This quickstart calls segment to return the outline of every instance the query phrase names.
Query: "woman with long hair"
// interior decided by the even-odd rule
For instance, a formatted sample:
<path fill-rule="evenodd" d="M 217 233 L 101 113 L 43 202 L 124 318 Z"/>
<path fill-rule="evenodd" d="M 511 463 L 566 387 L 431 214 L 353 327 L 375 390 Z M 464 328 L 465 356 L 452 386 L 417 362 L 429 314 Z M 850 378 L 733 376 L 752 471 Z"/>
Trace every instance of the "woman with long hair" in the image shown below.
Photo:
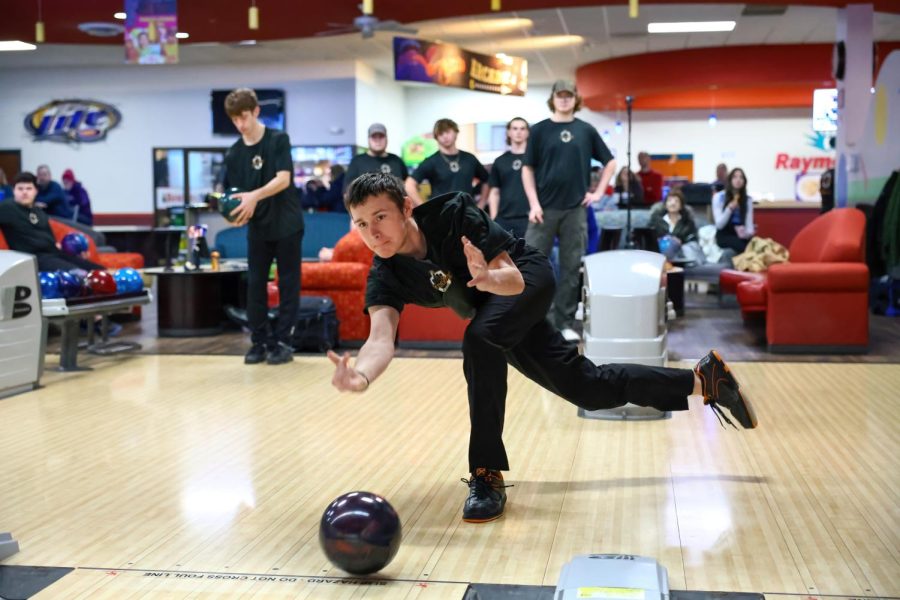
<path fill-rule="evenodd" d="M 752 199 L 747 193 L 747 178 L 742 168 L 733 168 L 728 175 L 725 189 L 715 194 L 712 200 L 712 205 L 714 220 L 717 229 L 716 241 L 720 248 L 731 248 L 737 253 L 742 253 L 755 233 Z"/>

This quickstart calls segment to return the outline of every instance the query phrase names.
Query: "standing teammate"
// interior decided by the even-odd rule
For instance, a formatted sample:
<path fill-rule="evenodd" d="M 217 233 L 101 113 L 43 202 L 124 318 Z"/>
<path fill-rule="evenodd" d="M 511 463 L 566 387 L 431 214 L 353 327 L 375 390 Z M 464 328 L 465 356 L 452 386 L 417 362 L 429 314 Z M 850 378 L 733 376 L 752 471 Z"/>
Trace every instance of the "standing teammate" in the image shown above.
<path fill-rule="evenodd" d="M 530 204 L 529 225 L 525 240 L 549 257 L 555 238 L 559 238 L 560 281 L 551 311 L 551 320 L 568 340 L 579 340 L 579 334 L 573 330 L 579 294 L 579 271 L 587 240 L 587 224 L 585 207 L 599 201 L 616 168 L 616 161 L 594 127 L 573 115 L 581 108 L 582 101 L 573 82 L 560 80 L 554 84 L 548 103 L 553 115 L 533 126 L 529 138 L 522 174 L 524 188 Z M 592 157 L 604 164 L 597 192 L 588 193 Z"/>
<path fill-rule="evenodd" d="M 405 195 L 400 181 L 384 174 L 372 173 L 359 177 L 349 188 L 346 203 L 353 222 L 375 256 L 367 282 L 366 309 L 371 318 L 370 334 L 351 367 L 349 355 L 327 354 L 336 367 L 332 383 L 340 391 L 364 392 L 386 369 L 392 358 L 400 313 L 406 303 L 430 307 L 448 306 L 470 321 L 463 338 L 463 367 L 467 383 L 471 425 L 468 459 L 471 476 L 462 519 L 471 522 L 485 522 L 501 517 L 506 501 L 502 471 L 510 469 L 502 438 L 509 364 L 548 390 L 587 410 L 607 409 L 631 403 L 664 411 L 688 410 L 688 396 L 703 394 L 704 402 L 731 424 L 719 405 L 726 407 L 745 429 L 757 426 L 755 415 L 725 363 L 713 350 L 692 370 L 620 364 L 597 366 L 579 353 L 576 345 L 566 341 L 545 317 L 556 287 L 553 272 L 546 256 L 500 228 L 464 193 L 446 194 L 417 207 Z"/>
<path fill-rule="evenodd" d="M 247 313 L 252 345 L 244 358 L 245 364 L 255 364 L 265 361 L 269 364 L 282 364 L 294 360 L 291 338 L 299 304 L 300 284 L 301 245 L 304 223 L 296 191 L 292 183 L 293 166 L 288 134 L 267 128 L 258 119 L 260 110 L 255 91 L 242 87 L 233 91 L 226 97 L 224 108 L 241 135 L 226 154 L 225 188 L 236 187 L 246 191 L 231 195 L 241 202 L 231 213 L 237 226 L 248 224 L 248 270 Z M 274 331 L 270 331 L 267 315 L 267 281 L 273 259 L 277 261 L 280 306 Z"/>
<path fill-rule="evenodd" d="M 472 192 L 477 182 L 481 190 L 479 194 L 483 202 L 486 201 L 486 186 L 489 176 L 485 168 L 473 154 L 457 149 L 456 142 L 459 131 L 458 125 L 452 119 L 439 119 L 435 124 L 433 130 L 434 137 L 439 146 L 439 150 L 424 160 L 405 181 L 405 188 L 408 196 L 418 205 L 423 203 L 416 186 L 426 180 L 431 184 L 431 198 L 453 191 Z"/>
<path fill-rule="evenodd" d="M 387 151 L 388 141 L 386 127 L 380 123 L 373 123 L 368 130 L 368 147 L 367 152 L 356 156 L 351 160 L 344 178 L 344 191 L 360 175 L 367 172 L 379 172 L 393 175 L 405 181 L 408 176 L 408 170 L 400 157 Z"/>
<path fill-rule="evenodd" d="M 488 202 L 489 214 L 502 228 L 507 230 L 517 237 L 524 239 L 528 227 L 529 203 L 523 187 L 521 174 L 530 127 L 525 119 L 515 117 L 507 123 L 507 143 L 511 148 L 495 160 L 490 173 Z"/>

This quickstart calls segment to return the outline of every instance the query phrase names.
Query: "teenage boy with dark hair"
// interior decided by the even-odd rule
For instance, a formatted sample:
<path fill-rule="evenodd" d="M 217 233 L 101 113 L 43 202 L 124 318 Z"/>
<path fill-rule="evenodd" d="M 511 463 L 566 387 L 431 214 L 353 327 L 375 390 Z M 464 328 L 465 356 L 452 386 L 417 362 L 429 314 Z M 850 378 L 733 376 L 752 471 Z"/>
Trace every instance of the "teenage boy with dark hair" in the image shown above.
<path fill-rule="evenodd" d="M 459 131 L 458 125 L 451 119 L 444 118 L 436 121 L 433 130 L 434 139 L 438 142 L 439 150 L 424 160 L 405 181 L 405 191 L 417 206 L 423 202 L 418 192 L 418 184 L 428 179 L 431 186 L 431 198 L 450 192 L 457 191 L 469 193 L 474 189 L 476 179 L 480 188 L 479 195 L 482 203 L 486 202 L 486 187 L 489 177 L 488 172 L 473 154 L 456 148 L 456 142 Z"/>
<path fill-rule="evenodd" d="M 368 148 L 365 153 L 354 156 L 347 169 L 344 181 L 344 191 L 349 187 L 350 183 L 363 173 L 372 172 L 379 172 L 393 175 L 405 181 L 409 174 L 406 166 L 400 157 L 387 151 L 388 140 L 386 127 L 380 123 L 373 123 L 368 130 Z"/>
<path fill-rule="evenodd" d="M 231 147 L 226 156 L 225 188 L 235 187 L 246 191 L 231 195 L 241 202 L 232 212 L 236 226 L 248 224 L 248 272 L 247 313 L 252 345 L 244 359 L 245 364 L 282 364 L 293 360 L 291 338 L 299 304 L 301 256 L 301 244 L 304 226 L 302 214 L 292 180 L 293 170 L 289 137 L 285 132 L 269 129 L 258 120 L 260 109 L 254 90 L 242 88 L 231 92 L 225 99 L 225 109 L 241 136 Z M 267 281 L 273 259 L 277 261 L 280 302 L 277 323 L 271 333 L 267 317 Z"/>
<path fill-rule="evenodd" d="M 529 132 L 528 122 L 524 118 L 517 117 L 510 120 L 507 125 L 507 144 L 511 148 L 495 160 L 490 172 L 489 182 L 488 207 L 490 216 L 499 225 L 516 236 L 524 239 L 528 227 L 529 203 L 523 187 L 521 173 Z"/>
<path fill-rule="evenodd" d="M 559 238 L 560 279 L 552 308 L 551 320 L 569 341 L 578 341 L 579 335 L 573 328 L 579 295 L 580 267 L 587 241 L 587 223 L 585 207 L 599 201 L 616 168 L 616 161 L 594 127 L 573 115 L 581 108 L 582 101 L 573 82 L 559 79 L 553 86 L 548 103 L 553 115 L 532 127 L 522 172 L 523 185 L 530 204 L 529 224 L 526 239 L 529 244 L 549 256 L 555 239 Z M 592 157 L 604 164 L 598 189 L 589 193 L 591 162 Z"/>
<path fill-rule="evenodd" d="M 713 350 L 691 370 L 624 364 L 595 365 L 579 353 L 576 345 L 565 340 L 546 318 L 555 287 L 554 271 L 545 255 L 500 228 L 464 193 L 449 193 L 415 207 L 399 180 L 378 172 L 360 176 L 349 188 L 346 202 L 351 218 L 367 246 L 376 254 L 367 281 L 366 309 L 371 318 L 370 334 L 351 367 L 349 354 L 327 353 L 335 368 L 332 383 L 339 391 L 364 392 L 385 370 L 392 359 L 400 313 L 406 303 L 430 307 L 449 306 L 462 317 L 471 319 L 463 338 L 463 367 L 468 387 L 471 426 L 468 459 L 471 476 L 462 519 L 482 523 L 502 516 L 506 500 L 502 471 L 510 469 L 502 439 L 509 364 L 546 389 L 587 410 L 605 409 L 632 403 L 665 411 L 688 410 L 688 395 L 702 395 L 705 403 L 731 424 L 721 407 L 726 407 L 743 428 L 757 427 L 754 412 L 725 363 Z"/>
<path fill-rule="evenodd" d="M 58 246 L 51 228 L 47 213 L 35 203 L 38 191 L 37 178 L 31 172 L 21 172 L 13 181 L 13 202 L 0 202 L 0 228 L 10 249 L 37 256 L 39 271 L 48 271 L 80 269 L 87 271 L 96 269 L 105 270 L 103 266 L 87 260 L 85 256 L 74 256 L 63 253 Z"/>

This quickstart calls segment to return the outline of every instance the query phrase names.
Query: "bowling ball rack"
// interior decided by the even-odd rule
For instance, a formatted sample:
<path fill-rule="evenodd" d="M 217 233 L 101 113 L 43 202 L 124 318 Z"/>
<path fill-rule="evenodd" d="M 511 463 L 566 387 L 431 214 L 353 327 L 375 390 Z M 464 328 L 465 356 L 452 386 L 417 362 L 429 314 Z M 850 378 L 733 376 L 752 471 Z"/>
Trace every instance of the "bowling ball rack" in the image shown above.
<path fill-rule="evenodd" d="M 104 355 L 116 354 L 121 352 L 138 350 L 142 346 L 134 342 L 108 341 L 108 316 L 112 313 L 151 303 L 152 297 L 150 290 L 146 289 L 139 292 L 98 296 L 48 299 L 42 300 L 42 317 L 48 321 L 59 324 L 62 332 L 61 341 L 60 362 L 56 370 L 64 372 L 75 371 L 88 371 L 92 368 L 78 365 L 77 358 L 79 347 L 79 322 L 83 319 L 89 320 L 87 350 L 93 354 Z M 92 322 L 96 315 L 101 315 L 101 342 L 95 342 Z"/>

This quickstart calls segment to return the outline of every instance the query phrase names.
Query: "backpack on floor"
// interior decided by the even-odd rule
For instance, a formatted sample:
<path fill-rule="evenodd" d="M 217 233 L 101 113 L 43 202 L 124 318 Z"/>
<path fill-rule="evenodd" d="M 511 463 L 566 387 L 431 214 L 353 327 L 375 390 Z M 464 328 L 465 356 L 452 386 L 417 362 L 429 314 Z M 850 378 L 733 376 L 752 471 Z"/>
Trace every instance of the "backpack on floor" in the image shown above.
<path fill-rule="evenodd" d="M 339 322 L 336 316 L 336 310 L 333 301 L 328 296 L 316 296 L 311 295 L 300 297 L 295 326 L 292 337 L 292 344 L 295 351 L 316 352 L 324 352 L 339 346 Z"/>

